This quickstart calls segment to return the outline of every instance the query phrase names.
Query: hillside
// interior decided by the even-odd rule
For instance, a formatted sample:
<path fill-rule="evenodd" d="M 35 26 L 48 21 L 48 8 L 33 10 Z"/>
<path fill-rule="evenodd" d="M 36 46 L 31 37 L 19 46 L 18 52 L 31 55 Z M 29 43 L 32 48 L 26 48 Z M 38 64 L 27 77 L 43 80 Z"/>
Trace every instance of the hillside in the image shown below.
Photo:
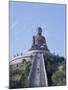
<path fill-rule="evenodd" d="M 22 88 L 27 87 L 28 81 L 28 77 L 30 69 L 31 64 L 32 63 L 28 61 L 27 63 L 25 59 L 22 63 L 10 65 L 10 88 L 20 88 L 24 87 Z"/>
<path fill-rule="evenodd" d="M 45 66 L 47 72 L 48 84 L 49 86 L 53 86 L 60 85 L 58 86 L 66 85 L 66 59 L 63 57 L 53 55 L 49 55 L 45 56 L 44 54 L 44 60 L 45 64 L 46 68 Z M 31 64 L 31 62 L 30 61 L 26 61 L 25 58 L 22 63 L 10 65 L 10 88 L 23 88 L 28 87 L 28 78 L 30 70 Z"/>
<path fill-rule="evenodd" d="M 66 59 L 63 57 L 52 55 L 48 56 L 50 55 L 46 56 L 48 57 L 44 56 L 44 60 L 47 72 L 48 80 L 49 87 L 50 86 L 55 86 L 60 85 L 58 86 L 66 85 Z"/>

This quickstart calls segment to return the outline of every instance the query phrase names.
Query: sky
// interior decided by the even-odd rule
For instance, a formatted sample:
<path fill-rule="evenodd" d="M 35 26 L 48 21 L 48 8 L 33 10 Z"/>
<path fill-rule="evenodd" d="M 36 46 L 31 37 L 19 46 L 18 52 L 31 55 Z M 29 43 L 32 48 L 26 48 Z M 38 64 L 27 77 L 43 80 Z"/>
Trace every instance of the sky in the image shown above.
<path fill-rule="evenodd" d="M 10 27 L 9 31 L 10 35 L 10 42 L 9 40 L 10 46 L 10 59 L 14 57 L 17 53 L 20 54 L 21 52 L 26 53 L 30 48 L 32 44 L 32 39 L 33 35 L 36 35 L 37 29 L 39 26 L 42 27 L 43 31 L 43 35 L 46 39 L 47 45 L 51 53 L 55 52 L 55 54 L 59 54 L 61 56 L 65 56 L 65 30 L 66 26 L 65 23 L 65 19 L 66 13 L 65 15 L 66 5 L 64 4 L 56 4 L 40 3 L 36 3 L 17 1 L 10 1 L 9 5 L 10 5 L 9 11 L 10 23 Z"/>

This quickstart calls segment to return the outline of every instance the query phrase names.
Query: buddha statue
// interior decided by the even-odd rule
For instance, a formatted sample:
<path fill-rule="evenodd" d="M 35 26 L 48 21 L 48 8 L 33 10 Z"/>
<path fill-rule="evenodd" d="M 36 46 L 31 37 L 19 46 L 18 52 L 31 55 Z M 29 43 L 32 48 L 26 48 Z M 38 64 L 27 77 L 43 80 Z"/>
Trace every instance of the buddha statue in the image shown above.
<path fill-rule="evenodd" d="M 40 27 L 37 28 L 37 32 L 36 36 L 33 36 L 33 40 L 31 50 L 48 50 L 48 49 L 45 38 L 46 37 L 42 36 L 42 28 Z"/>

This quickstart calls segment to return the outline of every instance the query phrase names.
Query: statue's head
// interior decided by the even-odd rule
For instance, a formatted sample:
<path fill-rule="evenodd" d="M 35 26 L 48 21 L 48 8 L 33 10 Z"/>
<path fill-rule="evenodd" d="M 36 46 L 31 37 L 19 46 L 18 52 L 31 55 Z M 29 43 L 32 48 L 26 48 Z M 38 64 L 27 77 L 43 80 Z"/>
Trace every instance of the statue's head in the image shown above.
<path fill-rule="evenodd" d="M 40 36 L 42 33 L 42 28 L 40 27 L 38 27 L 37 31 L 39 32 L 37 32 Z"/>

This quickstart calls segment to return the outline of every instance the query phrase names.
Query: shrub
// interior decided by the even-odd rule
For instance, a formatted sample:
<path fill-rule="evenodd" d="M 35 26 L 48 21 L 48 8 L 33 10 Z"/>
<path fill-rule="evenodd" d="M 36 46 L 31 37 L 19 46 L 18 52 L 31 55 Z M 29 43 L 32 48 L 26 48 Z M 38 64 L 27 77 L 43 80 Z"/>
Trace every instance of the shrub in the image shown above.
<path fill-rule="evenodd" d="M 60 70 L 62 71 L 57 70 L 52 76 L 52 79 L 53 85 L 57 85 L 55 86 L 59 85 L 59 86 L 67 84 L 66 83 L 66 78 L 64 72 L 65 71 Z"/>

